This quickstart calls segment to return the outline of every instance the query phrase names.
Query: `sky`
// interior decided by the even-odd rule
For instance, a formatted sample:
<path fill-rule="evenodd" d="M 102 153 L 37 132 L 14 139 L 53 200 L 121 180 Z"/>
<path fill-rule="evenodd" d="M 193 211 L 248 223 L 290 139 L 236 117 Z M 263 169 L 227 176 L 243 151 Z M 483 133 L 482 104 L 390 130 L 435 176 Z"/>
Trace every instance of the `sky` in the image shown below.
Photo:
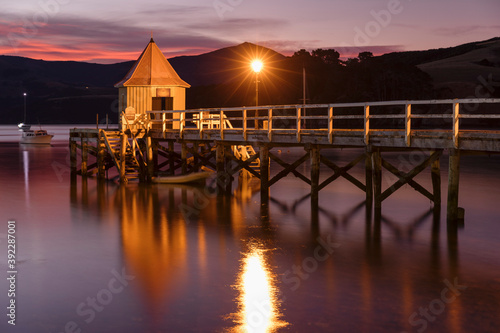
<path fill-rule="evenodd" d="M 343 58 L 352 57 L 363 51 L 371 51 L 376 55 L 394 51 L 419 50 L 453 46 L 500 36 L 500 0 L 213 0 L 147 0 L 135 1 L 113 0 L 24 0 L 10 1 L 2 0 L 0 16 L 0 54 L 20 56 L 46 60 L 69 60 L 102 63 L 113 63 L 136 59 L 149 41 L 152 32 L 156 43 L 168 58 L 183 55 L 196 55 L 246 42 L 254 43 L 268 47 L 285 55 L 291 55 L 299 49 L 337 49 Z"/>

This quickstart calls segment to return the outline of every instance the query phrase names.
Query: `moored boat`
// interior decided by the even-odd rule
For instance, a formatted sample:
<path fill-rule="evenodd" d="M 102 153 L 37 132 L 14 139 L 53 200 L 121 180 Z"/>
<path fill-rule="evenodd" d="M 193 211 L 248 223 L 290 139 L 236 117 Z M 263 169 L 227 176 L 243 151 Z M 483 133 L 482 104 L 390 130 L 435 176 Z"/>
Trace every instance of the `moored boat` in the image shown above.
<path fill-rule="evenodd" d="M 184 175 L 166 176 L 157 177 L 153 177 L 152 180 L 153 183 L 174 184 L 178 184 L 196 182 L 203 181 L 211 175 L 214 173 L 208 172 L 196 172 L 188 174 Z"/>
<path fill-rule="evenodd" d="M 22 135 L 20 142 L 22 144 L 50 144 L 52 139 L 54 135 L 50 134 L 48 134 L 46 130 L 40 130 L 23 130 Z"/>

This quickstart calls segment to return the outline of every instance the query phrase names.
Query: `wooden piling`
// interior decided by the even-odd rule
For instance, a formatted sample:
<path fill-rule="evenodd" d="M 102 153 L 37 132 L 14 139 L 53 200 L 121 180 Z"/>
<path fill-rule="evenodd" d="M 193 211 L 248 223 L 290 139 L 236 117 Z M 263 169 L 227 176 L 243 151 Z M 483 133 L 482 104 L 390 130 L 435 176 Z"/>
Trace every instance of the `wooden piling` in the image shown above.
<path fill-rule="evenodd" d="M 159 150 L 159 144 L 158 140 L 154 140 L 152 141 L 153 153 L 153 172 L 155 175 L 158 171 L 158 167 L 159 163 L 158 164 Z"/>
<path fill-rule="evenodd" d="M 88 182 L 88 178 L 86 177 L 82 177 L 81 182 L 81 196 L 82 204 L 85 206 L 83 207 L 87 207 L 89 202 Z"/>
<path fill-rule="evenodd" d="M 72 138 L 70 141 L 70 169 L 71 175 L 76 175 L 77 171 L 77 144 Z"/>
<path fill-rule="evenodd" d="M 127 134 L 123 133 L 122 132 L 120 139 L 121 139 L 120 152 L 120 182 L 125 183 L 127 182 L 126 173 L 126 152 L 128 137 L 127 139 Z"/>
<path fill-rule="evenodd" d="M 372 154 L 373 166 L 373 181 L 374 203 L 375 211 L 376 213 L 381 211 L 382 197 L 382 160 L 380 150 L 376 149 Z"/>
<path fill-rule="evenodd" d="M 194 142 L 192 147 L 193 151 L 193 163 L 194 167 L 193 170 L 194 172 L 198 172 L 200 168 L 199 167 L 199 154 L 200 156 L 201 152 L 199 152 L 200 148 L 198 143 L 196 142 Z"/>
<path fill-rule="evenodd" d="M 437 158 L 431 165 L 431 174 L 433 190 L 434 202 L 434 206 L 438 208 L 441 204 L 441 186 L 440 165 L 440 158 Z M 431 154 L 433 153 L 432 151 Z"/>
<path fill-rule="evenodd" d="M 169 168 L 169 173 L 170 175 L 174 175 L 175 173 L 175 156 L 174 145 L 174 141 L 168 141 L 168 150 Z"/>
<path fill-rule="evenodd" d="M 106 166 L 105 162 L 106 156 L 106 146 L 104 140 L 101 133 L 100 133 L 98 137 L 97 148 L 98 148 L 97 155 L 98 178 L 99 180 L 105 179 L 106 175 Z"/>
<path fill-rule="evenodd" d="M 447 212 L 447 221 L 453 223 L 457 221 L 458 217 L 458 211 L 459 179 L 460 150 L 456 149 L 450 149 L 449 154 L 449 164 L 448 187 Z"/>
<path fill-rule="evenodd" d="M 229 157 L 231 153 L 231 146 L 224 146 L 224 154 L 225 160 L 224 158 L 225 168 L 226 181 L 225 184 L 225 194 L 227 195 L 231 195 L 232 193 L 232 185 L 233 175 L 229 173 L 232 168 L 231 165 L 232 161 Z"/>
<path fill-rule="evenodd" d="M 187 174 L 187 152 L 188 154 L 187 144 L 184 142 L 182 142 L 181 147 L 181 158 L 182 162 L 181 171 L 182 174 Z"/>
<path fill-rule="evenodd" d="M 147 136 L 146 140 L 147 158 L 147 165 L 148 179 L 152 179 L 154 176 L 154 165 L 153 160 L 154 162 L 152 140 L 151 136 Z"/>
<path fill-rule="evenodd" d="M 225 181 L 226 177 L 225 172 L 225 149 L 223 144 L 217 143 L 216 146 L 216 166 L 217 180 L 216 178 L 217 192 L 218 194 L 222 194 L 224 192 L 225 188 Z"/>
<path fill-rule="evenodd" d="M 270 165 L 269 150 L 269 146 L 261 146 L 259 151 L 260 163 L 261 189 L 260 187 L 261 193 L 261 205 L 268 205 L 269 201 L 269 169 Z"/>
<path fill-rule="evenodd" d="M 81 140 L 82 153 L 81 162 L 81 172 L 82 176 L 87 176 L 88 167 L 87 169 L 88 163 L 88 139 L 82 137 Z"/>
<path fill-rule="evenodd" d="M 373 206 L 373 172 L 372 153 L 371 148 L 369 145 L 366 150 L 365 165 L 365 174 L 366 196 L 366 209 L 371 211 L 371 210 Z"/>
<path fill-rule="evenodd" d="M 311 170 L 311 210 L 318 210 L 319 192 L 319 187 L 320 165 L 320 150 L 318 146 L 314 146 L 310 148 Z"/>

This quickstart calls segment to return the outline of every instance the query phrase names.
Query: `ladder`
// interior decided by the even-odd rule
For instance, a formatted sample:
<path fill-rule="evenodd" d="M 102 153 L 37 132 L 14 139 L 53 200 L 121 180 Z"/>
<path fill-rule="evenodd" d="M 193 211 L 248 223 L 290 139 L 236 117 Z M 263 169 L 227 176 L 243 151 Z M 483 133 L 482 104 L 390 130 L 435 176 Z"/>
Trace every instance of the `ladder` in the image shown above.
<path fill-rule="evenodd" d="M 118 131 L 107 131 L 101 130 L 102 137 L 104 138 L 104 142 L 113 161 L 118 170 L 119 174 L 122 174 L 121 169 L 121 151 L 122 133 Z M 126 142 L 127 147 L 126 148 L 124 157 L 125 163 L 124 177 L 123 181 L 127 182 L 130 180 L 141 180 L 141 166 L 139 162 L 135 153 L 135 147 L 131 146 L 128 140 Z"/>

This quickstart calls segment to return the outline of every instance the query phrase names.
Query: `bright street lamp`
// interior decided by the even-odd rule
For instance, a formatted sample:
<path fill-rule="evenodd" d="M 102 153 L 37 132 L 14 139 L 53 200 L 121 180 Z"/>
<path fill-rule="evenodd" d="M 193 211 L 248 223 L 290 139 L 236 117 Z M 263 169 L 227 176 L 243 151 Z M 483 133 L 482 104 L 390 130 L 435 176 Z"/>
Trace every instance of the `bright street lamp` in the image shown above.
<path fill-rule="evenodd" d="M 251 65 L 254 72 L 258 73 L 262 70 L 263 66 L 263 64 L 260 60 L 256 60 L 254 61 L 253 61 Z"/>
<path fill-rule="evenodd" d="M 259 104 L 258 93 L 259 74 L 263 67 L 263 65 L 262 61 L 258 60 L 254 60 L 251 64 L 252 69 L 255 73 L 256 93 L 256 106 L 260 105 Z M 255 119 L 255 129 L 258 129 L 258 119 Z M 256 110 L 256 117 L 259 117 L 259 110 Z"/>

